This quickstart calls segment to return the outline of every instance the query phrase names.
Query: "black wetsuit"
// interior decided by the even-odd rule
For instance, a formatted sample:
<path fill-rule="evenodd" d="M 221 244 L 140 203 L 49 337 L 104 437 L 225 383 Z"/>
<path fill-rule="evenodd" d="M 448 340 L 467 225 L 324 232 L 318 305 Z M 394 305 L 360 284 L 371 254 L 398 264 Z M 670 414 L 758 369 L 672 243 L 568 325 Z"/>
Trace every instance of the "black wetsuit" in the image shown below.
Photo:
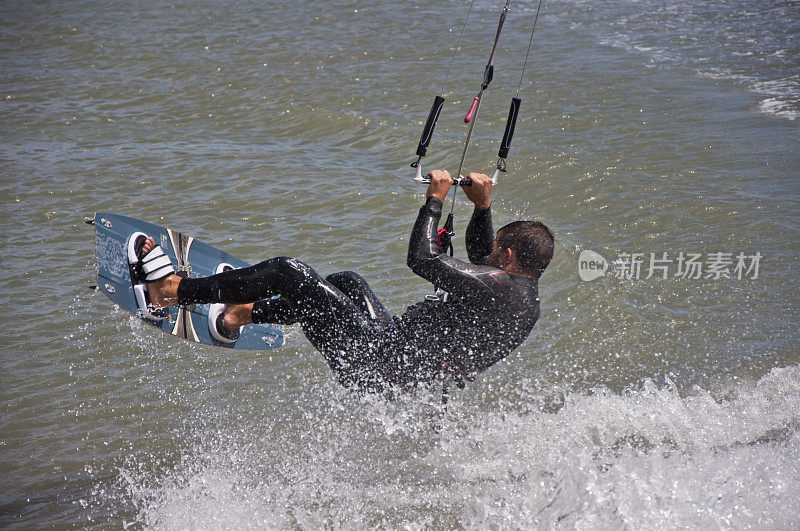
<path fill-rule="evenodd" d="M 206 278 L 181 280 L 178 291 L 179 304 L 220 302 L 231 304 L 255 303 L 252 314 L 254 323 L 300 324 L 307 338 L 319 350 L 342 384 L 366 390 L 382 390 L 387 385 L 406 387 L 422 382 L 451 378 L 461 381 L 463 377 L 482 371 L 506 356 L 526 339 L 540 315 L 537 282 L 484 264 L 491 251 L 494 239 L 490 209 L 474 211 L 466 232 L 466 247 L 471 264 L 439 252 L 437 229 L 442 209 L 442 202 L 432 196 L 421 209 L 411 234 L 407 262 L 413 272 L 448 292 L 447 300 L 424 300 L 410 307 L 399 317 L 391 317 L 362 277 L 352 272 L 335 273 L 323 279 L 309 266 L 292 258 L 277 257 L 246 268 L 226 272 Z"/>

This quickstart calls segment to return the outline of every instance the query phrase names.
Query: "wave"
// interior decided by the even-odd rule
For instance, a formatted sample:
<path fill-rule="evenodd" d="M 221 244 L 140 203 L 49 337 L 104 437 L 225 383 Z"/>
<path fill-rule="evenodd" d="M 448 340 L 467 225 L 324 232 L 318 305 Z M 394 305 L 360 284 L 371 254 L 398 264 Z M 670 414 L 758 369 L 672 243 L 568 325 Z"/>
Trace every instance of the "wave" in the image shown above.
<path fill-rule="evenodd" d="M 610 37 L 599 38 L 599 44 L 646 56 L 649 62 L 644 65 L 650 68 L 669 63 L 680 65 L 696 66 L 694 73 L 701 78 L 731 82 L 745 87 L 749 92 L 765 96 L 758 104 L 758 112 L 792 121 L 800 119 L 800 75 L 793 75 L 771 79 L 760 79 L 752 75 L 737 73 L 734 69 L 718 66 L 708 66 L 709 57 L 691 59 L 683 56 L 676 50 L 636 43 L 629 35 L 616 34 Z M 779 58 L 785 55 L 785 50 L 778 50 L 772 54 Z M 734 55 L 752 55 L 752 51 L 747 53 L 734 53 Z"/>
<path fill-rule="evenodd" d="M 715 394 L 696 387 L 687 397 L 668 382 L 660 386 L 648 380 L 638 389 L 616 394 L 604 389 L 569 394 L 555 407 L 545 407 L 546 398 L 513 390 L 508 407 L 477 406 L 466 400 L 452 405 L 437 434 L 429 425 L 430 402 L 411 400 L 390 403 L 373 399 L 356 399 L 332 387 L 309 389 L 293 418 L 256 417 L 199 430 L 196 444 L 170 469 L 156 473 L 145 464 L 121 469 L 114 489 L 97 489 L 99 498 L 120 491 L 133 509 L 131 523 L 160 528 L 323 527 L 352 528 L 375 527 L 618 527 L 792 527 L 800 506 L 800 366 L 774 369 L 755 383 L 738 382 Z"/>

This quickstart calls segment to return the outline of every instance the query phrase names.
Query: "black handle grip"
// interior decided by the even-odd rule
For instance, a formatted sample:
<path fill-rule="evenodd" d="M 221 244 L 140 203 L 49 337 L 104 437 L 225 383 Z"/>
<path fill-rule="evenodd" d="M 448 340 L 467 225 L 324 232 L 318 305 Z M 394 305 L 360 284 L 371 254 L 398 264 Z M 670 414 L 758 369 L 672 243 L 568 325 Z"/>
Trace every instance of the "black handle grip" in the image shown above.
<path fill-rule="evenodd" d="M 505 159 L 508 155 L 514 132 L 521 103 L 521 99 L 514 97 L 512 100 L 508 115 L 504 134 L 498 154 L 498 158 Z"/>
<path fill-rule="evenodd" d="M 433 132 L 445 99 L 442 95 L 437 95 L 431 108 L 420 139 L 416 154 L 421 157 L 426 155 L 427 149 L 432 137 Z"/>

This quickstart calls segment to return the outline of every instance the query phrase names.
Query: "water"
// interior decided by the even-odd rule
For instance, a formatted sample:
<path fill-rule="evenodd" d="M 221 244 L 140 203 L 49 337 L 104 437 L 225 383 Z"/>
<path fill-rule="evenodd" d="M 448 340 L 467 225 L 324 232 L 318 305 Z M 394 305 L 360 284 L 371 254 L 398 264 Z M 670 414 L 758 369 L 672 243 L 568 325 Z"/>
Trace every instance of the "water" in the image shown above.
<path fill-rule="evenodd" d="M 522 93 L 523 103 L 508 169 L 494 195 L 497 226 L 523 216 L 544 219 L 557 233 L 556 257 L 541 282 L 542 318 L 523 347 L 453 396 L 447 413 L 436 413 L 436 393 L 392 402 L 355 397 L 337 386 L 325 364 L 294 327 L 284 349 L 263 354 L 206 348 L 154 333 L 90 289 L 95 274 L 93 230 L 82 222 L 96 211 L 115 211 L 183 230 L 251 262 L 277 254 L 295 255 L 323 272 L 358 269 L 395 314 L 431 289 L 404 267 L 405 241 L 423 195 L 408 169 L 426 113 L 447 69 L 467 3 L 283 3 L 5 2 L 0 7 L 0 153 L 1 185 L 0 292 L 3 310 L 0 522 L 3 526 L 288 527 L 362 527 L 796 528 L 800 507 L 800 407 L 798 169 L 800 165 L 800 5 L 796 2 L 573 2 L 545 3 Z M 465 131 L 461 118 L 477 89 L 501 3 L 478 0 L 458 55 L 426 167 L 455 169 Z M 491 172 L 510 97 L 515 90 L 536 4 L 513 4 L 466 167 Z M 588 249 L 611 261 L 625 253 L 645 253 L 642 275 L 579 280 L 579 255 Z M 679 253 L 700 253 L 705 264 L 717 252 L 730 253 L 729 279 L 675 277 Z M 758 274 L 733 274 L 737 254 L 761 256 Z M 647 275 L 650 253 L 671 259 L 667 279 Z M 456 230 L 463 235 L 470 208 L 458 202 Z"/>

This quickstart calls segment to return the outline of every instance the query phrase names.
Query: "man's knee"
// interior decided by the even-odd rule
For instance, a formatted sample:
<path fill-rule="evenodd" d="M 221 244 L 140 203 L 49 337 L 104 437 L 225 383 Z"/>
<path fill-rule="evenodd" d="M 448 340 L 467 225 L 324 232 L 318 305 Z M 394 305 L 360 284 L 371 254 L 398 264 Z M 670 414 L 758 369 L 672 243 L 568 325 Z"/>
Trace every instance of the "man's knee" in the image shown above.
<path fill-rule="evenodd" d="M 256 266 L 260 269 L 281 275 L 285 275 L 308 278 L 318 276 L 312 267 L 294 258 L 285 256 L 281 256 L 262 261 Z"/>
<path fill-rule="evenodd" d="M 247 276 L 246 280 L 257 284 L 261 283 L 273 294 L 289 295 L 293 300 L 301 298 L 311 285 L 318 284 L 322 279 L 311 267 L 300 261 L 290 257 L 282 256 L 266 260 L 244 270 Z"/>
<path fill-rule="evenodd" d="M 367 286 L 366 280 L 358 274 L 352 271 L 343 271 L 331 274 L 326 277 L 327 281 L 339 289 L 345 292 L 357 287 L 363 287 Z"/>

